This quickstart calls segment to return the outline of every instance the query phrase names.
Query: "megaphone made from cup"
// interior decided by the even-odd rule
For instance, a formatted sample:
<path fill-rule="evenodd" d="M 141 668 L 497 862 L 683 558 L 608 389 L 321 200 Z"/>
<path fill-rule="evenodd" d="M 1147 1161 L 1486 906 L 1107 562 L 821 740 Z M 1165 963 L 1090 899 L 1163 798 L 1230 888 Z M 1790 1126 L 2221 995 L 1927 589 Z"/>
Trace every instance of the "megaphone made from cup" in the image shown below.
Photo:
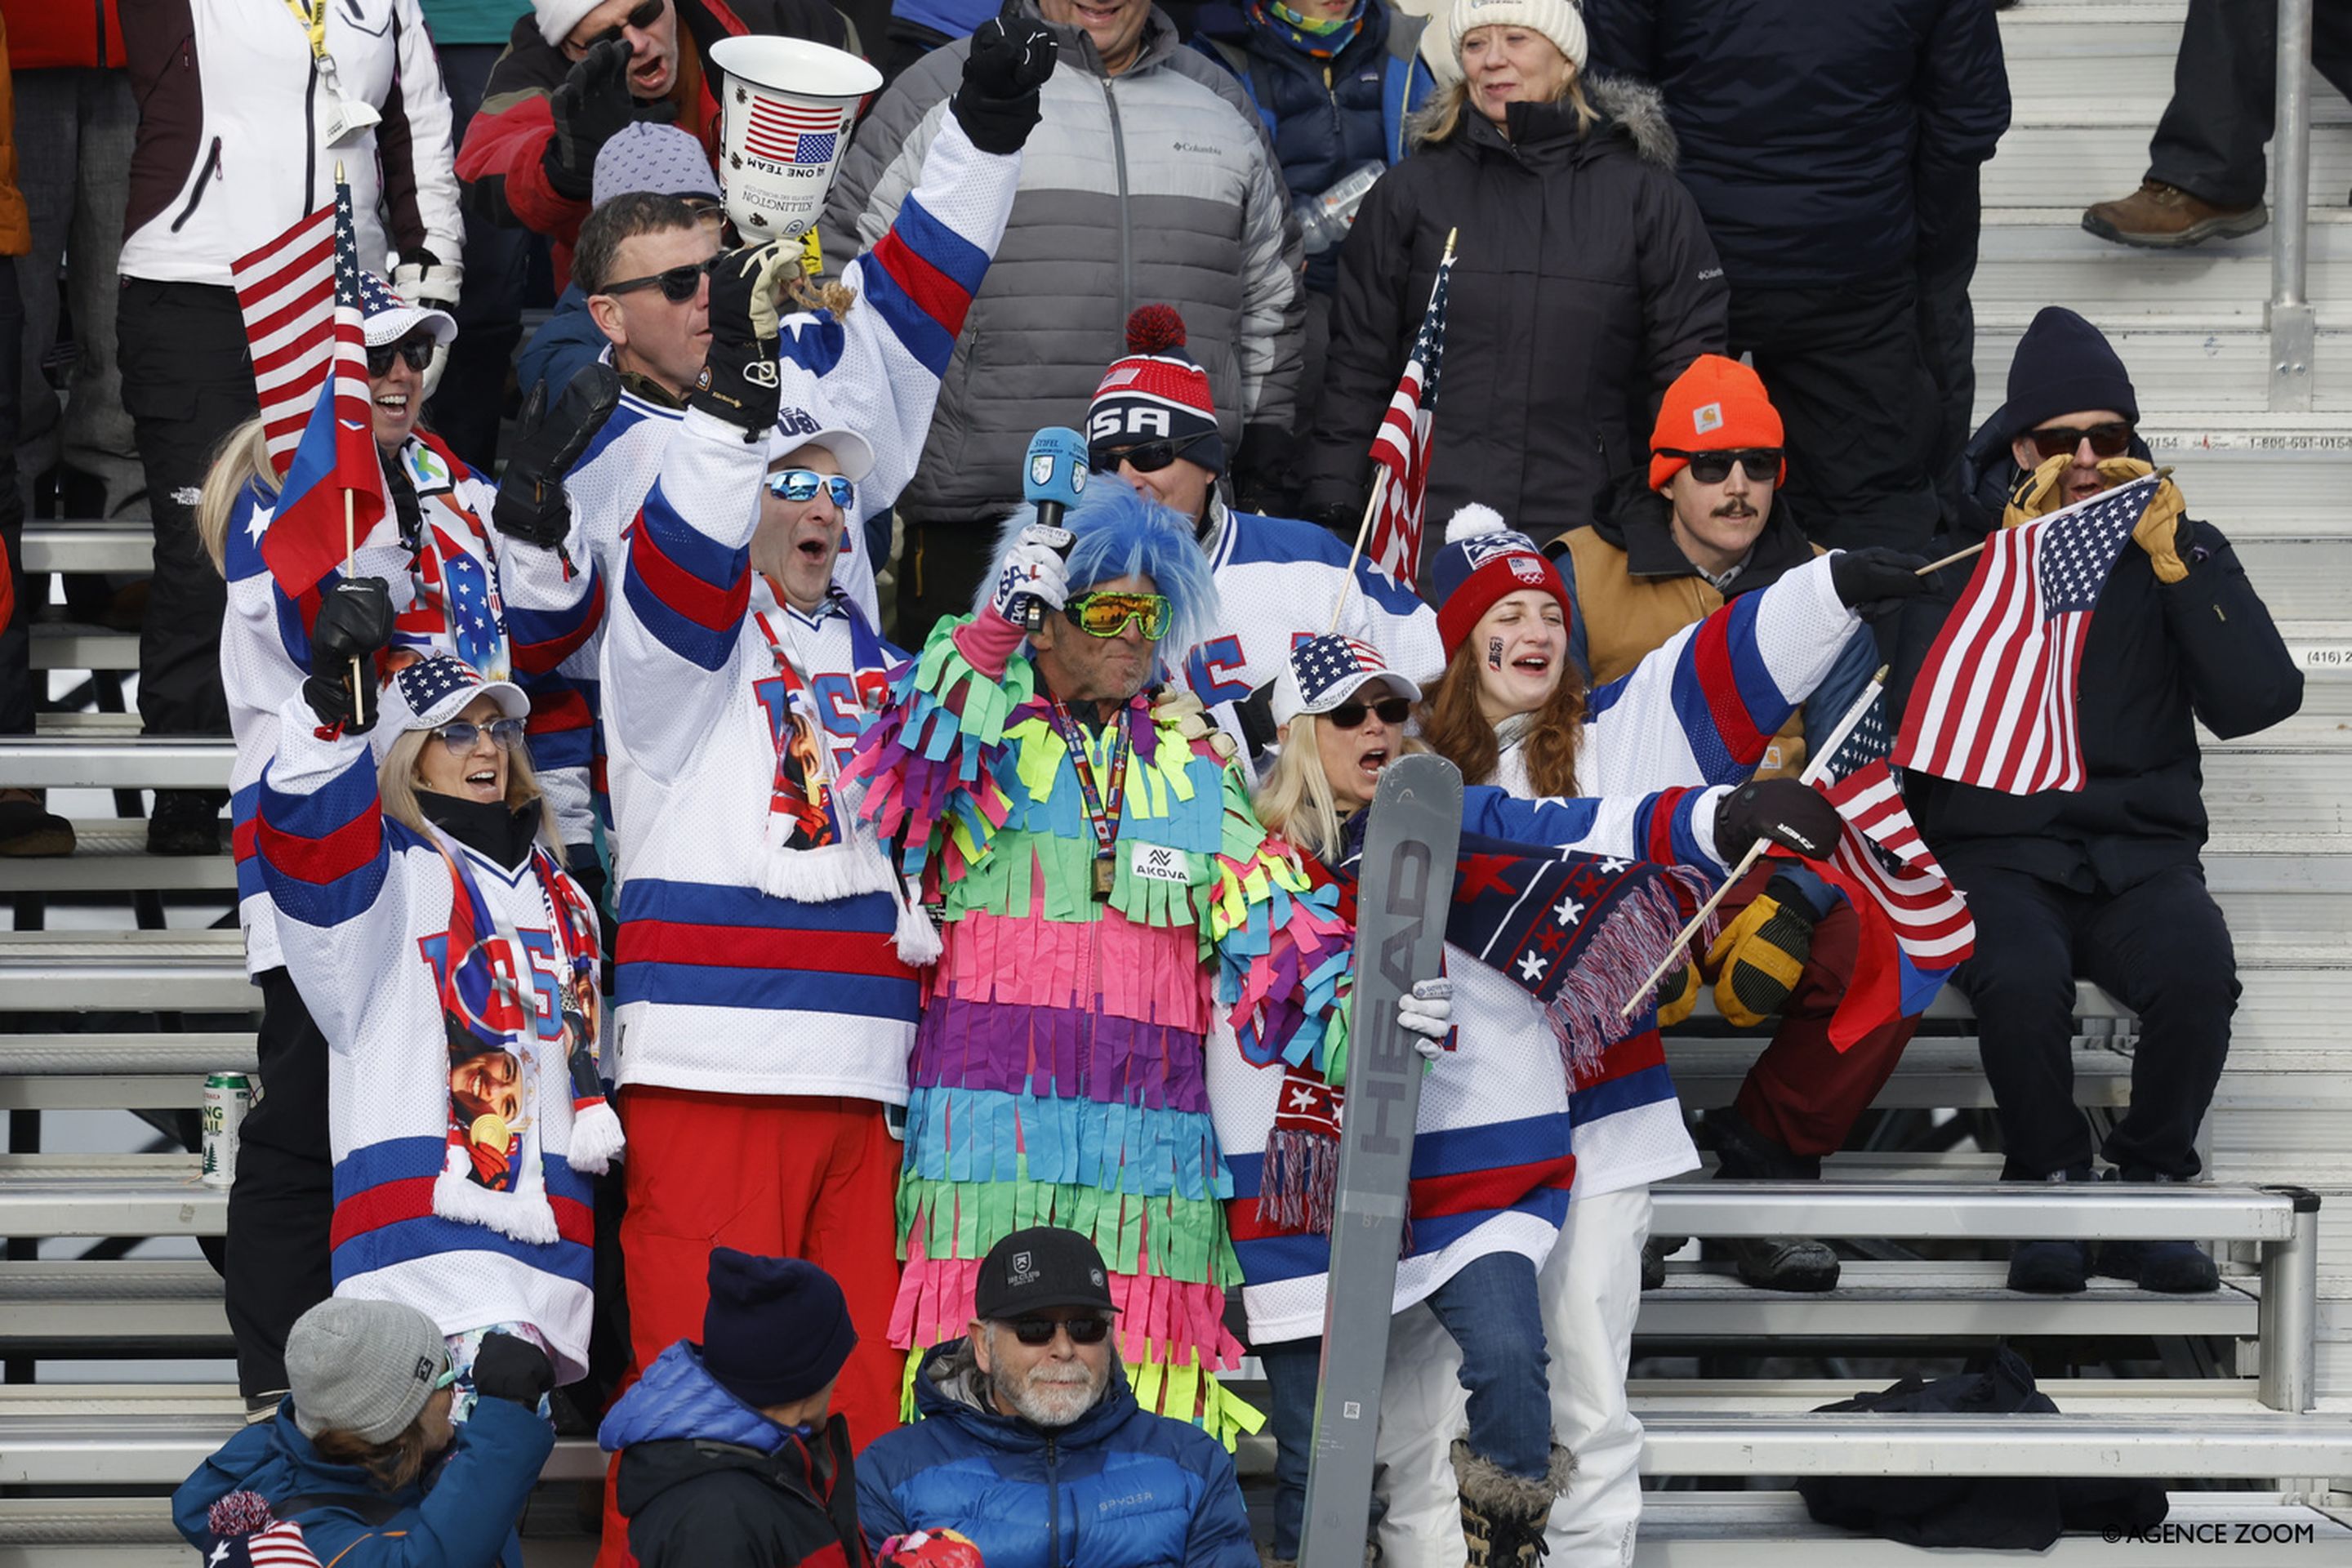
<path fill-rule="evenodd" d="M 720 39 L 709 53 L 721 74 L 721 142 L 717 169 L 727 213 L 747 244 L 797 238 L 816 224 L 861 100 L 882 87 L 882 75 L 871 64 L 845 51 L 803 39 L 747 36 Z"/>

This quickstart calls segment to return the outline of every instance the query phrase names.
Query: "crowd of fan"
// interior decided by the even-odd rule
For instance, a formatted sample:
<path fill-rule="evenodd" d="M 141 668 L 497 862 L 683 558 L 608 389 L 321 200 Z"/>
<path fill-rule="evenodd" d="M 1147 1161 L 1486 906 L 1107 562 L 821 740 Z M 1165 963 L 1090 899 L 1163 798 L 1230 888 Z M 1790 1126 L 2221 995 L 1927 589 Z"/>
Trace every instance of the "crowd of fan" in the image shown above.
<path fill-rule="evenodd" d="M 0 315 L 0 455 L 96 515 L 152 520 L 154 574 L 80 608 L 139 628 L 145 731 L 235 736 L 232 795 L 159 794 L 149 851 L 235 855 L 265 1091 L 246 1123 L 221 1267 L 252 1422 L 178 1496 L 190 1541 L 258 1554 L 273 1509 L 324 1563 L 520 1563 L 517 1521 L 562 1418 L 601 1423 L 604 1563 L 1247 1564 L 1259 1557 L 1228 1450 L 1265 1422 L 1277 1446 L 1270 1558 L 1298 1555 L 1353 981 L 1353 864 L 1378 774 L 1416 750 L 1460 767 L 1466 830 L 1563 876 L 1559 974 L 1452 955 L 1397 1011 L 1431 1064 L 1383 1412 L 1381 1551 L 1412 1564 L 1631 1562 L 1642 1436 L 1623 1390 L 1636 1308 L 1682 1241 L 1651 1237 L 1648 1184 L 1699 1165 L 1657 1038 L 1710 986 L 1732 1023 L 1773 1030 L 1733 1101 L 1697 1129 L 1721 1179 L 1817 1180 L 1899 1062 L 1916 1017 L 1832 1038 L 1862 955 L 1854 910 L 1814 871 L 1839 824 L 1798 773 L 1886 664 L 1898 705 L 1966 578 L 1926 561 L 2152 471 L 2131 376 L 2094 325 L 2053 306 L 2023 336 L 1999 412 L 1970 433 L 1979 174 L 2008 123 L 2007 78 L 1990 1 L 1455 0 L 1426 19 L 1368 0 L 1155 7 L 1144 1 L 207 0 L 94 11 L 5 0 L 24 202 L 1 181 Z M 2204 885 L 2197 724 L 2233 737 L 2291 716 L 2302 683 L 2226 539 L 2165 480 L 2103 594 L 2081 670 L 2082 790 L 2017 797 L 1915 774 L 1908 804 L 1977 918 L 1969 996 L 2011 1181 L 2189 1180 L 2238 991 L 2227 926 Z M 342 571 L 291 592 L 266 555 L 284 470 L 233 268 L 348 183 L 385 506 Z M 739 245 L 722 193 L 717 41 L 750 31 L 835 45 L 884 68 L 807 244 Z M 1352 555 L 1377 429 L 1452 256 L 1427 488 L 1431 563 L 1415 584 Z M 2085 216 L 2094 233 L 2159 246 L 2246 231 L 2243 166 L 2185 153 L 2215 128 L 2177 103 L 2141 195 Z M 1775 846 L 1633 1029 L 1562 1026 L 1566 973 L 1647 970 L 1685 903 L 1759 843 Z M 2140 1016 L 2132 1104 L 2095 1151 L 2069 1080 L 2078 974 Z M 2018 1247 L 2012 1289 L 2079 1291 L 2094 1268 L 2162 1291 L 2214 1289 L 2213 1260 L 2190 1242 Z M 1034 431 L 1081 424 L 1093 478 L 1060 517 L 1023 502 Z M 1739 1277 L 1768 1290 L 1832 1289 L 1838 1254 L 1796 1236 L 1732 1244 Z M 32 729 L 26 625 L 47 590 L 18 593 L 0 647 L 0 731 Z M 69 853 L 71 826 L 27 791 L 0 791 L 0 853 Z M 1272 1394 L 1261 1415 L 1220 1383 L 1247 1345 Z M 0 496 L 18 584 L 19 486 Z"/>

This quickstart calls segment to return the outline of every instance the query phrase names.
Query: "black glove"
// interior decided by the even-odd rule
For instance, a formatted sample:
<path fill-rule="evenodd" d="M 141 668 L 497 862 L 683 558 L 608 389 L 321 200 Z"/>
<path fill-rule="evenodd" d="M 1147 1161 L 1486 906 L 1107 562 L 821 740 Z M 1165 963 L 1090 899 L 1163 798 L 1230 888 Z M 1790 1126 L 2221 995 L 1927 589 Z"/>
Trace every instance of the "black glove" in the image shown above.
<path fill-rule="evenodd" d="M 324 724 L 357 733 L 373 727 L 378 705 L 369 701 L 364 715 L 359 715 L 352 685 L 354 659 L 358 660 L 362 679 L 371 679 L 373 655 L 391 642 L 394 615 L 386 584 L 377 578 L 362 577 L 342 581 L 321 601 L 310 631 L 310 678 L 303 683 L 302 697 Z"/>
<path fill-rule="evenodd" d="M 1288 430 L 1272 424 L 1245 425 L 1240 445 L 1232 465 L 1233 487 L 1241 510 L 1280 516 L 1286 510 L 1290 491 L 1292 443 Z"/>
<path fill-rule="evenodd" d="M 1338 500 L 1309 504 L 1299 511 L 1301 518 L 1324 528 L 1351 544 L 1358 533 L 1363 509 L 1362 501 Z"/>
<path fill-rule="evenodd" d="M 779 294 L 798 266 L 802 245 L 795 239 L 724 252 L 711 264 L 709 318 L 711 339 L 705 367 L 688 398 L 688 404 L 743 430 L 745 441 L 764 440 L 779 416 Z"/>
<path fill-rule="evenodd" d="M 974 30 L 959 87 L 949 106 L 968 137 L 982 152 L 1003 155 L 1019 152 L 1041 117 L 1040 89 L 1054 70 L 1059 46 L 1043 22 L 1019 9 L 1018 0 L 1007 0 L 1002 12 Z"/>
<path fill-rule="evenodd" d="M 1901 599 L 1930 592 L 1931 579 L 1916 574 L 1927 563 L 1926 558 L 1883 546 L 1834 552 L 1830 558 L 1832 584 L 1842 602 L 1865 618 L 1885 612 Z"/>
<path fill-rule="evenodd" d="M 622 385 L 617 373 L 606 363 L 591 363 L 574 375 L 549 414 L 544 382 L 535 384 L 517 417 L 515 439 L 493 510 L 493 523 L 502 534 L 544 549 L 560 549 L 569 531 L 570 517 L 563 479 L 617 405 Z"/>
<path fill-rule="evenodd" d="M 536 1412 L 541 1400 L 552 1391 L 555 1380 L 551 1363 L 544 1352 L 528 1342 L 499 1331 L 484 1336 L 471 1371 L 477 1394 L 483 1397 L 503 1399 Z"/>
<path fill-rule="evenodd" d="M 572 69 L 550 99 L 554 134 L 541 160 L 550 186 L 559 195 L 574 201 L 587 201 L 592 195 L 594 160 L 607 139 L 638 120 L 663 123 L 676 118 L 676 106 L 665 99 L 639 106 L 630 95 L 627 78 L 634 51 L 625 40 L 614 38 L 593 46 Z"/>
<path fill-rule="evenodd" d="M 1736 864 L 1759 839 L 1769 840 L 1792 849 L 1809 859 L 1826 859 L 1840 837 L 1841 820 L 1829 800 L 1811 786 L 1794 779 L 1777 778 L 1752 782 L 1730 792 L 1718 805 L 1715 824 L 1716 849 L 1727 865 Z"/>

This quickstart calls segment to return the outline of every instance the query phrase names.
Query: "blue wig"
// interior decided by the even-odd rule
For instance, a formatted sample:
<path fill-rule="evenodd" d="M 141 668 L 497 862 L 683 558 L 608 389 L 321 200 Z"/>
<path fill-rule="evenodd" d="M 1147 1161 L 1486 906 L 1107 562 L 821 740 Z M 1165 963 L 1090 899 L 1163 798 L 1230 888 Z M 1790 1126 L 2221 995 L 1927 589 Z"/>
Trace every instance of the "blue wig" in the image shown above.
<path fill-rule="evenodd" d="M 1078 503 L 1066 510 L 1060 524 L 1076 537 L 1067 563 L 1069 590 L 1075 597 L 1102 583 L 1130 575 L 1146 575 L 1171 605 L 1171 626 L 1159 647 L 1177 659 L 1214 630 L 1219 615 L 1217 594 L 1206 554 L 1195 539 L 1192 525 L 1181 514 L 1143 496 L 1113 474 L 1095 473 Z M 1024 528 L 1036 521 L 1034 507 L 1026 505 L 1013 512 L 1001 528 L 993 561 L 975 596 L 975 611 L 989 605 L 1003 563 Z"/>

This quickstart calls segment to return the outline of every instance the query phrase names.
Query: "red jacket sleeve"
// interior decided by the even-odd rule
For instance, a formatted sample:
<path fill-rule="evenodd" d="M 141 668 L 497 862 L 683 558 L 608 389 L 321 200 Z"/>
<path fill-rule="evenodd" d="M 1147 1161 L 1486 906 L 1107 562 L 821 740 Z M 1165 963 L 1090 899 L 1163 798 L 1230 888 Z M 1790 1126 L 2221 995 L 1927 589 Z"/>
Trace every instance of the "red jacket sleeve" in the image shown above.
<path fill-rule="evenodd" d="M 548 183 L 542 159 L 554 134 L 549 94 L 541 89 L 530 89 L 486 100 L 469 126 L 457 162 L 469 218 L 504 226 L 519 226 L 549 236 L 568 250 L 590 209 L 590 203 L 560 195 Z"/>

